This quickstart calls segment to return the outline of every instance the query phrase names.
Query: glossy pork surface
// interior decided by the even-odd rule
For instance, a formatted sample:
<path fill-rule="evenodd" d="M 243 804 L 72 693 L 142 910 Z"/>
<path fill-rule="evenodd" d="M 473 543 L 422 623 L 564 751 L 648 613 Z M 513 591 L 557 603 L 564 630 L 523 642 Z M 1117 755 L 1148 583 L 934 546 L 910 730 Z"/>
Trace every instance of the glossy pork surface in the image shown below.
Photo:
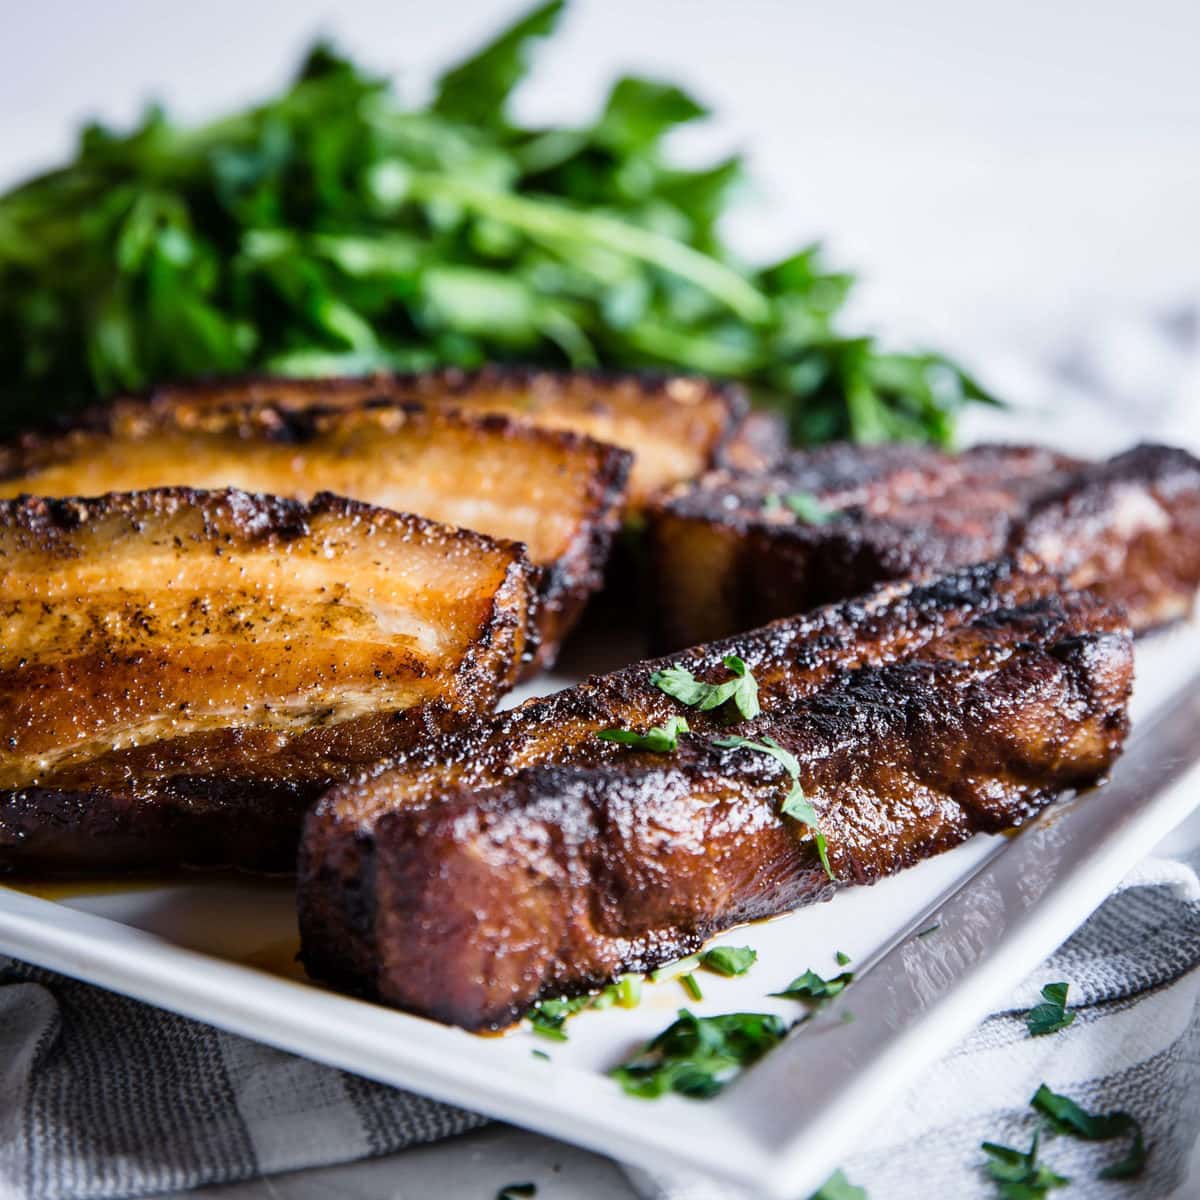
<path fill-rule="evenodd" d="M 696 377 L 548 371 L 515 367 L 489 366 L 474 372 L 451 369 L 408 375 L 379 374 L 355 378 L 312 380 L 252 378 L 195 383 L 159 388 L 149 401 L 161 409 L 178 405 L 220 407 L 262 405 L 295 410 L 335 406 L 354 407 L 373 399 L 423 403 L 478 414 L 501 414 L 542 428 L 579 433 L 632 452 L 635 457 L 630 475 L 628 505 L 639 512 L 653 492 L 696 476 L 722 460 L 723 449 L 734 446 L 747 405 L 740 389 Z M 755 448 L 766 435 L 756 426 L 752 435 Z"/>
<path fill-rule="evenodd" d="M 889 585 L 868 596 L 655 662 L 640 663 L 441 737 L 325 795 L 306 821 L 301 853 L 299 899 L 303 959 L 310 973 L 341 988 L 467 1028 L 498 1028 L 516 1019 L 539 997 L 584 991 L 626 971 L 647 970 L 692 951 L 714 933 L 749 920 L 779 914 L 830 893 L 810 828 L 781 813 L 789 776 L 773 757 L 750 749 L 717 747 L 715 737 L 773 738 L 798 759 L 801 784 L 817 815 L 837 884 L 869 882 L 985 831 L 1016 825 L 1064 789 L 1087 786 L 1102 777 L 1123 744 L 1132 671 L 1131 641 L 1123 618 L 1090 594 L 1064 591 L 1054 577 L 999 563 L 960 571 L 923 585 Z M 651 683 L 654 670 L 679 663 L 710 683 L 729 677 L 722 659 L 739 654 L 759 682 L 762 715 L 748 722 L 685 708 Z M 681 715 L 691 724 L 675 752 L 642 752 L 596 738 L 610 726 L 641 731 Z"/>
<path fill-rule="evenodd" d="M 658 642 L 664 648 L 694 644 L 859 593 L 880 582 L 918 576 L 1013 553 L 1032 552 L 1076 587 L 1090 587 L 1126 608 L 1135 631 L 1144 631 L 1187 616 L 1200 580 L 1200 462 L 1183 450 L 1142 445 L 1105 462 L 1087 463 L 1032 446 L 982 446 L 954 456 L 922 447 L 836 445 L 785 455 L 764 471 L 715 470 L 696 484 L 679 487 L 651 506 L 648 519 Z"/>
<path fill-rule="evenodd" d="M 468 712 L 488 709 L 514 683 L 524 651 L 532 574 L 520 547 L 326 494 L 304 503 L 241 494 L 170 489 L 82 500 L 24 499 L 0 504 L 0 870 L 71 872 L 202 862 L 291 870 L 303 807 L 331 783 Z"/>
<path fill-rule="evenodd" d="M 0 449 L 0 499 L 27 493 L 54 497 L 89 496 L 171 486 L 226 488 L 304 499 L 322 490 L 524 544 L 540 575 L 536 621 L 538 665 L 549 665 L 590 595 L 602 582 L 604 564 L 623 508 L 630 454 L 574 433 L 532 428 L 502 416 L 468 416 L 419 404 L 363 403 L 346 409 L 293 411 L 264 405 L 246 410 L 126 402 L 91 414 L 75 427 L 56 435 L 27 436 Z"/>

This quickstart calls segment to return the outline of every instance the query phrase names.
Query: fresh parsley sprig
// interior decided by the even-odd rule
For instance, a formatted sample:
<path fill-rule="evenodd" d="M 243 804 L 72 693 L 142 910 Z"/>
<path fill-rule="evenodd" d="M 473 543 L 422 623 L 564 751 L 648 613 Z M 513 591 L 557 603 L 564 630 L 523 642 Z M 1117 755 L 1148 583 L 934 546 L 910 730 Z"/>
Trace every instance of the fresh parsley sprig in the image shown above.
<path fill-rule="evenodd" d="M 981 1147 L 988 1158 L 986 1165 L 987 1172 L 997 1184 L 1000 1200 L 1042 1200 L 1050 1190 L 1066 1186 L 1071 1180 L 1058 1174 L 1038 1159 L 1040 1135 L 1035 1131 L 1029 1150 L 1024 1152 L 991 1142 L 984 1142 Z"/>
<path fill-rule="evenodd" d="M 627 974 L 596 992 L 570 998 L 550 998 L 536 1002 L 526 1015 L 535 1034 L 554 1041 L 568 1041 L 566 1023 L 569 1018 L 588 1009 L 602 1010 L 614 1006 L 633 1009 L 641 1002 L 642 980 L 641 975 Z"/>
<path fill-rule="evenodd" d="M 1054 1092 L 1042 1083 L 1029 1103 L 1049 1124 L 1055 1132 L 1069 1135 L 1088 1141 L 1104 1141 L 1128 1136 L 1130 1140 L 1129 1150 L 1123 1158 L 1099 1172 L 1100 1179 L 1122 1179 L 1136 1176 L 1144 1167 L 1148 1153 L 1140 1123 L 1130 1113 L 1090 1114 L 1069 1097 Z"/>
<path fill-rule="evenodd" d="M 766 754 L 774 758 L 785 768 L 791 779 L 791 786 L 781 806 L 780 812 L 811 829 L 815 846 L 822 866 L 828 878 L 832 881 L 836 880 L 829 861 L 827 842 L 820 828 L 815 810 L 805 794 L 799 779 L 799 762 L 793 754 L 785 749 L 771 736 L 766 735 L 759 741 L 733 735 L 713 740 L 715 745 L 722 748 L 742 748 Z"/>
<path fill-rule="evenodd" d="M 1027 1015 L 1026 1020 L 1028 1030 L 1031 1036 L 1044 1036 L 1061 1030 L 1067 1027 L 1075 1020 L 1076 1014 L 1067 1010 L 1066 1005 L 1069 984 L 1064 982 L 1046 984 L 1041 991 L 1043 1002 L 1033 1007 Z"/>
<path fill-rule="evenodd" d="M 729 702 L 743 719 L 753 719 L 761 713 L 757 680 L 738 655 L 726 655 L 721 662 L 734 677 L 717 685 L 698 680 L 689 669 L 681 665 L 673 665 L 654 672 L 651 677 L 651 684 L 684 704 L 701 712 L 712 711 Z"/>
<path fill-rule="evenodd" d="M 1090 1141 L 1104 1141 L 1125 1137 L 1130 1137 L 1129 1149 L 1124 1157 L 1102 1170 L 1097 1177 L 1108 1180 L 1126 1179 L 1137 1175 L 1144 1169 L 1148 1153 L 1140 1123 L 1130 1113 L 1091 1114 L 1065 1095 L 1056 1093 L 1042 1083 L 1030 1101 L 1031 1107 L 1037 1112 L 1049 1131 Z M 1066 1185 L 1069 1181 L 1038 1160 L 1040 1130 L 1035 1131 L 1029 1152 L 1022 1152 L 987 1141 L 981 1145 L 988 1157 L 987 1170 L 997 1183 L 1002 1200 L 1038 1200 L 1051 1190 Z"/>
<path fill-rule="evenodd" d="M 663 726 L 650 727 L 643 735 L 632 730 L 616 728 L 609 728 L 599 731 L 596 735 L 599 739 L 628 745 L 635 749 L 646 750 L 658 753 L 675 752 L 678 748 L 680 734 L 688 732 L 690 728 L 685 718 L 678 716 L 671 716 Z"/>
<path fill-rule="evenodd" d="M 739 947 L 719 946 L 666 964 L 650 972 L 648 978 L 655 983 L 677 978 L 693 1000 L 699 1001 L 702 997 L 699 985 L 692 972 L 702 969 L 727 977 L 745 975 L 757 960 L 757 953 L 752 947 Z"/>
<path fill-rule="evenodd" d="M 740 976 L 746 974 L 757 960 L 757 952 L 751 947 L 718 946 L 704 952 L 701 956 L 701 965 L 711 972 L 728 977 Z"/>
<path fill-rule="evenodd" d="M 678 1019 L 626 1062 L 610 1072 L 627 1094 L 645 1099 L 656 1098 L 672 1092 L 694 1099 L 705 1099 L 716 1095 L 745 1068 L 757 1061 L 784 1039 L 788 1027 L 777 1015 L 760 1013 L 734 1013 L 711 1017 L 697 1017 L 685 1008 L 678 1012 Z"/>
<path fill-rule="evenodd" d="M 853 980 L 854 976 L 853 972 L 844 972 L 827 980 L 809 968 L 802 975 L 798 976 L 784 989 L 771 995 L 784 998 L 804 1001 L 814 1005 L 819 1005 L 839 995 Z"/>

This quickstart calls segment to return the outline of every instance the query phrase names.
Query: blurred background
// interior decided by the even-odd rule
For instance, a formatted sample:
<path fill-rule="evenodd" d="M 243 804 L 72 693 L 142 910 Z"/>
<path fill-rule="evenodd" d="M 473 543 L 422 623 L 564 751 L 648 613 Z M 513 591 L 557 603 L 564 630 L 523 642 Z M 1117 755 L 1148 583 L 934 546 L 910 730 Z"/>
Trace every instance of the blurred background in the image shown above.
<path fill-rule="evenodd" d="M 713 107 L 716 118 L 676 135 L 682 159 L 728 149 L 745 150 L 761 191 L 744 204 L 733 225 L 738 245 L 767 256 L 809 238 L 825 238 L 833 262 L 861 272 L 854 312 L 895 340 L 936 344 L 971 361 L 994 385 L 1041 401 L 1045 369 L 1061 371 L 1064 387 L 1102 370 L 1104 388 L 1127 391 L 1133 378 L 1149 406 L 1184 386 L 1188 366 L 1172 356 L 1193 345 L 1200 283 L 1200 82 L 1196 68 L 1200 7 L 1185 0 L 979 6 L 936 0 L 901 5 L 872 0 L 841 6 L 768 0 L 576 0 L 518 99 L 520 116 L 566 122 L 592 114 L 615 74 L 627 69 L 680 81 Z M 509 0 L 291 0 L 290 4 L 227 0 L 184 5 L 141 0 L 85 5 L 59 0 L 19 5 L 9 0 L 0 48 L 0 186 L 65 158 L 80 120 L 95 116 L 124 126 L 154 97 L 180 117 L 198 119 L 266 95 L 286 81 L 314 34 L 327 35 L 369 67 L 398 74 L 403 95 L 421 100 L 438 66 L 455 60 L 523 8 Z"/>

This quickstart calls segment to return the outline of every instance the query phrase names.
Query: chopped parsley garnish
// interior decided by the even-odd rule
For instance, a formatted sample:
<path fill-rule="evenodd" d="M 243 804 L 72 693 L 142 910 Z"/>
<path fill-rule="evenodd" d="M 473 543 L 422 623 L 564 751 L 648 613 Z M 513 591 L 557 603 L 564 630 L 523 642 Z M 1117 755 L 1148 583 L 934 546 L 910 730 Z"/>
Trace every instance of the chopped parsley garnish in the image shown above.
<path fill-rule="evenodd" d="M 843 952 L 839 950 L 835 953 L 835 959 L 838 964 L 843 966 L 849 964 L 851 961 L 851 957 Z"/>
<path fill-rule="evenodd" d="M 865 1189 L 852 1184 L 848 1181 L 842 1170 L 838 1169 L 827 1179 L 817 1191 L 810 1196 L 808 1200 L 868 1200 L 868 1195 Z"/>
<path fill-rule="evenodd" d="M 998 1192 L 1002 1200 L 1041 1200 L 1050 1190 L 1064 1186 L 1070 1181 L 1038 1161 L 1039 1135 L 1035 1130 L 1030 1149 L 1026 1152 L 988 1142 L 982 1143 L 982 1148 L 989 1159 L 985 1166 L 991 1178 L 998 1184 Z"/>
<path fill-rule="evenodd" d="M 784 990 L 771 994 L 778 997 L 800 1000 L 815 1004 L 820 1004 L 837 996 L 851 983 L 854 977 L 853 972 L 844 972 L 830 979 L 825 979 L 810 969 L 792 981 Z"/>
<path fill-rule="evenodd" d="M 814 836 L 814 843 L 823 868 L 831 881 L 836 880 L 829 863 L 827 843 L 820 829 L 815 811 L 806 797 L 799 779 L 799 762 L 793 754 L 782 747 L 770 735 L 765 735 L 760 742 L 738 736 L 732 736 L 715 739 L 713 744 L 722 748 L 743 748 L 766 754 L 776 759 L 787 771 L 792 781 L 792 785 L 781 806 L 781 813 L 812 829 Z"/>
<path fill-rule="evenodd" d="M 599 731 L 596 736 L 602 740 L 628 745 L 636 749 L 663 753 L 677 751 L 679 735 L 690 731 L 686 719 L 680 716 L 671 716 L 664 725 L 652 727 L 642 734 L 632 730 L 610 728 Z"/>
<path fill-rule="evenodd" d="M 561 1041 L 568 1040 L 564 1024 L 568 1018 L 593 1005 L 596 997 L 589 995 L 566 999 L 548 999 L 537 1002 L 530 1010 L 527 1015 L 534 1033 L 552 1040 Z"/>
<path fill-rule="evenodd" d="M 1126 1136 L 1131 1137 L 1129 1150 L 1125 1157 L 1100 1172 L 1100 1179 L 1123 1179 L 1137 1175 L 1144 1167 L 1148 1153 L 1140 1123 L 1130 1113 L 1094 1114 L 1089 1113 L 1068 1097 L 1053 1092 L 1043 1083 L 1030 1101 L 1032 1107 L 1044 1117 L 1055 1132 L 1069 1135 L 1088 1141 L 1105 1141 Z"/>
<path fill-rule="evenodd" d="M 684 989 L 693 1000 L 698 1002 L 703 1000 L 703 993 L 699 983 L 693 974 L 688 973 L 680 976 L 680 982 Z"/>
<path fill-rule="evenodd" d="M 733 674 L 734 678 L 719 684 L 711 684 L 698 680 L 688 668 L 678 665 L 654 672 L 650 679 L 653 685 L 682 703 L 703 712 L 717 708 L 730 701 L 743 719 L 751 719 L 758 716 L 760 711 L 757 682 L 742 659 L 736 655 L 728 655 L 722 660 L 725 667 Z"/>
<path fill-rule="evenodd" d="M 1043 1002 L 1037 1005 L 1028 1012 L 1026 1020 L 1028 1030 L 1031 1036 L 1047 1035 L 1064 1029 L 1074 1021 L 1076 1014 L 1065 1009 L 1069 985 L 1065 982 L 1047 984 L 1041 991 Z"/>
<path fill-rule="evenodd" d="M 752 947 L 741 947 L 719 946 L 704 952 L 701 956 L 701 963 L 704 968 L 718 974 L 729 977 L 745 975 L 757 960 L 757 953 Z"/>
<path fill-rule="evenodd" d="M 712 1017 L 697 1017 L 684 1008 L 676 1020 L 628 1061 L 610 1072 L 627 1094 L 641 1098 L 657 1098 L 672 1092 L 694 1099 L 706 1099 L 717 1095 L 741 1070 L 757 1061 L 783 1040 L 788 1027 L 778 1015 L 759 1013 L 733 1013 Z"/>
<path fill-rule="evenodd" d="M 814 494 L 806 492 L 794 492 L 786 495 L 781 499 L 783 503 L 800 521 L 811 524 L 823 524 L 832 519 L 832 513 L 824 507 Z"/>
<path fill-rule="evenodd" d="M 568 1018 L 588 1009 L 602 1010 L 615 1005 L 626 1008 L 634 1008 L 640 1003 L 642 991 L 642 980 L 640 975 L 628 974 L 596 993 L 566 999 L 555 998 L 538 1001 L 526 1015 L 534 1033 L 551 1040 L 568 1041 L 565 1025 Z"/>
<path fill-rule="evenodd" d="M 537 1188 L 533 1182 L 523 1182 L 521 1183 L 512 1183 L 504 1186 L 497 1193 L 496 1200 L 516 1200 L 516 1198 L 526 1198 L 536 1196 Z"/>
<path fill-rule="evenodd" d="M 698 953 L 664 965 L 650 972 L 648 978 L 655 983 L 679 977 L 700 967 L 701 957 Z"/>
<path fill-rule="evenodd" d="M 531 1051 L 532 1058 L 533 1057 L 543 1061 L 551 1061 L 550 1055 L 544 1051 L 539 1049 L 535 1049 Z"/>
<path fill-rule="evenodd" d="M 650 972 L 648 978 L 655 983 L 678 978 L 693 998 L 699 1000 L 699 985 L 692 976 L 692 972 L 702 968 L 727 977 L 745 974 L 757 959 L 757 952 L 749 947 L 732 947 L 720 946 L 664 965 Z"/>

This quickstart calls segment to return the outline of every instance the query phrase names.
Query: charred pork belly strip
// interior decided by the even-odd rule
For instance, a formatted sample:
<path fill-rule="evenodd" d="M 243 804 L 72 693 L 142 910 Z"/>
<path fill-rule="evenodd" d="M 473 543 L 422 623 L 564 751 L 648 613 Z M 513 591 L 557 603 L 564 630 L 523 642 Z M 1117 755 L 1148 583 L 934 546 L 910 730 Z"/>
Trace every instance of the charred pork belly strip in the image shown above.
<path fill-rule="evenodd" d="M 659 643 L 666 649 L 701 642 L 856 594 L 882 581 L 912 577 L 1018 552 L 1031 552 L 1077 587 L 1088 587 L 1125 606 L 1135 631 L 1144 631 L 1187 616 L 1200 578 L 1200 462 L 1180 449 L 1141 445 L 1106 462 L 1084 463 L 1032 446 L 982 446 L 955 456 L 917 447 L 839 445 L 785 456 L 766 472 L 715 471 L 694 485 L 680 487 L 650 507 L 649 522 Z"/>
<path fill-rule="evenodd" d="M 774 435 L 756 424 L 750 432 L 750 445 L 738 450 L 738 433 L 747 405 L 739 388 L 695 377 L 548 371 L 528 368 L 490 366 L 471 373 L 454 368 L 413 375 L 378 374 L 356 378 L 316 380 L 244 378 L 161 387 L 149 399 L 158 408 L 256 406 L 298 410 L 316 407 L 355 407 L 371 399 L 424 403 L 475 413 L 501 414 L 547 429 L 573 431 L 629 450 L 636 455 L 630 477 L 629 506 L 640 511 L 650 495 L 664 487 L 693 478 L 724 461 L 726 449 L 738 465 Z"/>
<path fill-rule="evenodd" d="M 716 738 L 771 739 L 797 759 L 800 784 L 815 810 L 837 883 L 870 882 L 985 831 L 1014 826 L 1064 789 L 1087 786 L 1103 776 L 1123 743 L 1132 670 L 1131 637 L 1122 617 L 1091 594 L 1063 591 L 1054 577 L 999 563 L 965 569 L 924 585 L 891 584 L 866 597 L 662 660 L 632 666 L 453 732 L 329 793 L 307 817 L 301 852 L 299 903 L 303 960 L 313 976 L 383 1002 L 473 1029 L 509 1024 L 540 996 L 585 991 L 624 971 L 650 969 L 691 951 L 720 929 L 797 908 L 830 892 L 812 829 L 780 811 L 791 780 L 776 756 L 715 745 Z M 729 714 L 685 708 L 650 682 L 654 671 L 681 664 L 709 683 L 725 678 L 724 659 L 736 653 L 758 680 L 762 715 L 731 724 Z M 596 737 L 606 727 L 646 730 L 683 714 L 691 726 L 674 751 L 635 750 Z"/>
<path fill-rule="evenodd" d="M 85 500 L 29 499 L 0 502 L 0 870 L 69 872 L 199 863 L 291 870 L 304 807 L 325 788 L 468 714 L 488 709 L 513 684 L 523 653 L 532 594 L 531 572 L 521 547 L 322 493 L 307 503 L 224 492 L 169 489 Z"/>
<path fill-rule="evenodd" d="M 56 436 L 29 435 L 0 450 L 0 499 L 27 493 L 49 496 L 84 496 L 161 487 L 233 488 L 304 499 L 322 490 L 524 544 L 541 574 L 537 615 L 538 664 L 549 665 L 591 593 L 601 585 L 606 557 L 623 507 L 630 454 L 573 433 L 532 428 L 501 416 L 466 416 L 417 404 L 365 405 L 347 410 L 290 411 L 263 406 L 242 411 L 126 403 L 87 415 L 83 423 Z"/>

